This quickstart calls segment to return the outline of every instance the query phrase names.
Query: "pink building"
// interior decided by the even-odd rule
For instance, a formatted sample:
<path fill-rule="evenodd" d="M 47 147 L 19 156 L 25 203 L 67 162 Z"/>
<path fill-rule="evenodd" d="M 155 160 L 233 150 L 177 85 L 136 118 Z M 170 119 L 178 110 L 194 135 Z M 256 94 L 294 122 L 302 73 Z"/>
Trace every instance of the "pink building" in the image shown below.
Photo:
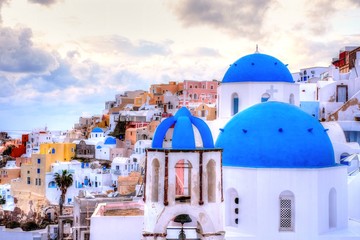
<path fill-rule="evenodd" d="M 216 103 L 217 95 L 217 88 L 219 84 L 219 81 L 215 80 L 209 81 L 200 81 L 188 80 L 184 80 L 183 89 L 183 94 L 180 98 L 179 106 L 180 105 L 184 105 L 183 103 L 184 97 L 185 95 L 185 105 L 188 105 L 194 103 L 201 103 L 212 104 Z"/>

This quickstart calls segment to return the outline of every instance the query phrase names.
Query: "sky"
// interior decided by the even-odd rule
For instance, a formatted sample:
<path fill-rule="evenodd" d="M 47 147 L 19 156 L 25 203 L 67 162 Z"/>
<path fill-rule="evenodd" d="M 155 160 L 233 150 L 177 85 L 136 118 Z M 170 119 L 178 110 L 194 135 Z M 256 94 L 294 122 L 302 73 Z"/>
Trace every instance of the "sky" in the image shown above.
<path fill-rule="evenodd" d="M 51 130 L 70 130 L 81 116 L 89 116 L 102 113 L 106 101 L 114 100 L 116 94 L 129 90 L 149 90 L 150 84 L 165 83 L 170 81 L 222 79 L 229 65 L 241 57 L 253 53 L 258 45 L 260 52 L 274 56 L 288 65 L 290 72 L 297 72 L 301 68 L 319 66 L 329 66 L 332 58 L 337 56 L 340 49 L 346 46 L 360 45 L 360 0 L 181 0 L 0 0 L 0 131 L 21 130 L 29 130 L 47 127 Z"/>

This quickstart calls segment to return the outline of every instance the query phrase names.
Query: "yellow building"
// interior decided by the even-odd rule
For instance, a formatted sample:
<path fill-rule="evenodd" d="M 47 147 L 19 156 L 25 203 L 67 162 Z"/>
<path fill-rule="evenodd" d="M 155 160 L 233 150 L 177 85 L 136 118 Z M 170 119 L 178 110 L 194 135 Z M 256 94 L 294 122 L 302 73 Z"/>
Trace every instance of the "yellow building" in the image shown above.
<path fill-rule="evenodd" d="M 71 160 L 75 155 L 75 150 L 76 144 L 70 143 L 45 143 L 40 145 L 40 154 L 32 154 L 30 162 L 23 163 L 21 167 L 21 178 L 11 182 L 11 186 L 12 196 L 18 200 L 17 206 L 25 212 L 28 212 L 32 208 L 31 205 L 42 206 L 47 203 L 46 196 L 46 185 L 45 187 L 46 179 L 46 173 L 51 171 L 51 164 L 57 161 L 62 162 Z"/>
<path fill-rule="evenodd" d="M 75 155 L 75 152 L 76 144 L 72 143 L 45 143 L 40 145 L 40 154 L 46 154 L 50 156 L 46 159 L 45 166 L 46 173 L 51 171 L 51 164 L 57 162 L 55 161 L 64 162 L 70 161 Z"/>

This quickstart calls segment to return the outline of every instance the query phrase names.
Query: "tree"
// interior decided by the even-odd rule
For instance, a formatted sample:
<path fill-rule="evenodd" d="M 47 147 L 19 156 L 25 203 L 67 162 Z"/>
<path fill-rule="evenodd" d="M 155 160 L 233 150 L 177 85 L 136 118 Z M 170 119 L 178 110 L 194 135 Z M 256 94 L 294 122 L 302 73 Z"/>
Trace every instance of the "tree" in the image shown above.
<path fill-rule="evenodd" d="M 70 173 L 66 170 L 62 170 L 62 174 L 56 173 L 55 172 L 55 176 L 54 180 L 58 188 L 60 189 L 61 193 L 59 204 L 60 210 L 60 215 L 64 214 L 63 213 L 63 205 L 65 201 L 65 197 L 68 189 L 73 183 L 73 177 L 71 173 Z"/>

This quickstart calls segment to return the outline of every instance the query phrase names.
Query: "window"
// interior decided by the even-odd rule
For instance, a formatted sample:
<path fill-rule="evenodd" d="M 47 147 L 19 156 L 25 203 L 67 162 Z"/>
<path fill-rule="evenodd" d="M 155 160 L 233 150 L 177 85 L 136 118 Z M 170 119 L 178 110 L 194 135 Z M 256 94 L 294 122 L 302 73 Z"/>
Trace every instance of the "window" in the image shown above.
<path fill-rule="evenodd" d="M 191 167 L 192 169 L 191 163 L 187 160 L 180 160 L 176 163 L 175 168 L 175 183 L 176 181 L 175 188 L 175 200 L 179 202 L 190 202 L 191 198 Z"/>
<path fill-rule="evenodd" d="M 38 181 L 38 185 L 41 186 L 41 178 L 39 178 Z"/>
<path fill-rule="evenodd" d="M 208 202 L 215 202 L 216 200 L 216 174 L 215 165 L 216 165 L 214 160 L 210 160 L 208 164 L 207 165 L 207 173 L 208 187 L 207 185 L 208 193 Z"/>
<path fill-rule="evenodd" d="M 263 94 L 262 94 L 261 98 L 261 102 L 267 102 L 269 100 L 270 96 L 270 94 L 269 93 L 265 93 Z"/>
<path fill-rule="evenodd" d="M 38 167 L 37 171 L 38 175 L 40 173 L 40 169 Z"/>
<path fill-rule="evenodd" d="M 294 95 L 295 94 L 290 94 L 289 99 L 289 103 L 293 105 L 295 104 Z"/>
<path fill-rule="evenodd" d="M 31 180 L 30 177 L 27 177 L 27 184 L 31 184 Z"/>
<path fill-rule="evenodd" d="M 54 181 L 50 181 L 52 182 L 49 182 L 48 187 L 49 188 L 56 188 L 56 183 Z"/>
<path fill-rule="evenodd" d="M 55 154 L 55 148 L 52 148 L 52 154 Z"/>
<path fill-rule="evenodd" d="M 41 159 L 37 159 L 37 163 L 40 164 L 41 163 Z"/>
<path fill-rule="evenodd" d="M 225 197 L 226 202 L 225 206 L 226 224 L 228 226 L 237 227 L 239 223 L 239 197 L 237 191 L 234 189 L 232 188 L 226 191 L 226 199 Z"/>
<path fill-rule="evenodd" d="M 279 198 L 280 210 L 280 222 L 279 231 L 294 231 L 294 197 L 293 193 L 289 191 L 286 191 L 281 193 Z"/>
<path fill-rule="evenodd" d="M 329 228 L 336 228 L 337 226 L 337 211 L 336 190 L 333 188 L 332 187 L 329 193 Z"/>
<path fill-rule="evenodd" d="M 234 114 L 238 113 L 239 109 L 239 99 L 237 94 L 235 92 L 232 96 L 232 115 L 236 115 Z"/>

